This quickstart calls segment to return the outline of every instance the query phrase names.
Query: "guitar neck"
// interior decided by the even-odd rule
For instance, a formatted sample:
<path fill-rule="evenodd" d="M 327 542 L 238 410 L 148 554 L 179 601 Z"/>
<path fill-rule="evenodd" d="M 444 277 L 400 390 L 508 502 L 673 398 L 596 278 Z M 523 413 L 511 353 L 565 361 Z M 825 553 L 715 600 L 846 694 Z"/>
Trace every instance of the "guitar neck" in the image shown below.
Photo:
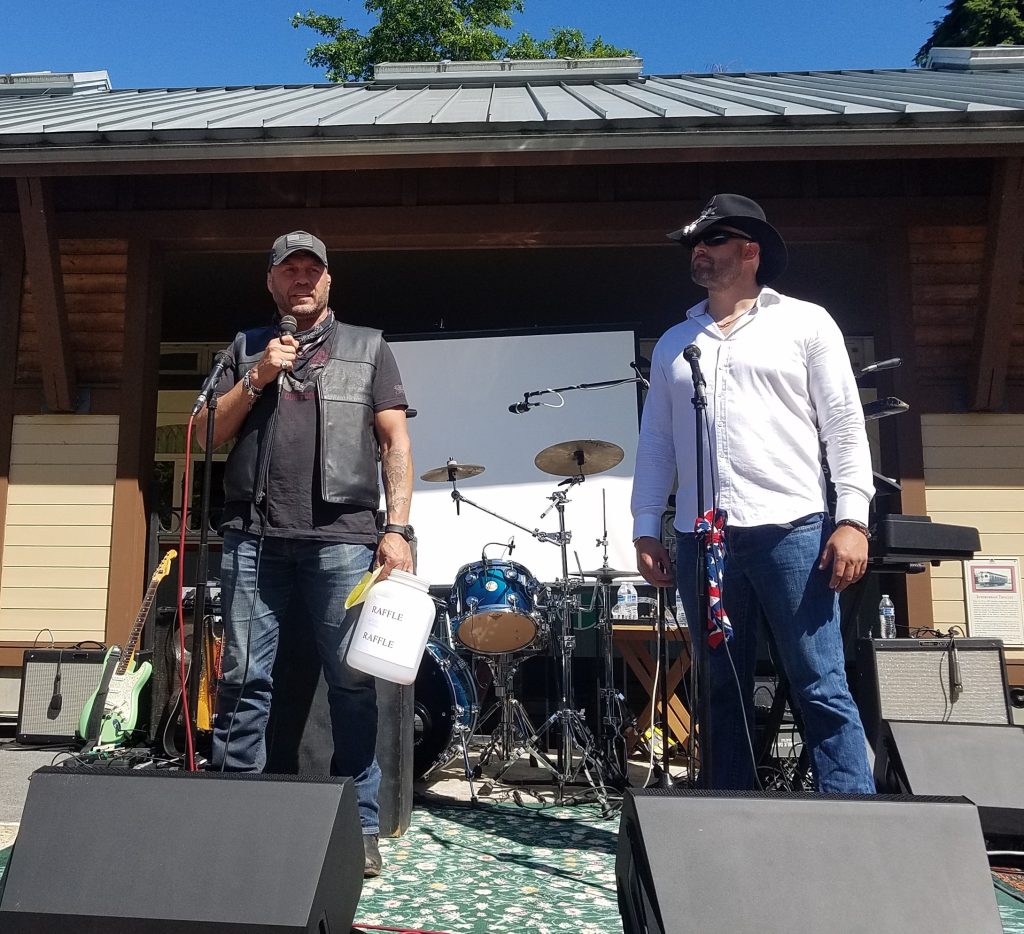
<path fill-rule="evenodd" d="M 159 584 L 168 572 L 171 561 L 176 557 L 177 551 L 169 550 L 161 563 L 153 574 L 128 639 L 124 645 L 120 661 L 114 674 L 118 676 L 123 676 L 132 660 L 144 625 L 148 617 Z"/>

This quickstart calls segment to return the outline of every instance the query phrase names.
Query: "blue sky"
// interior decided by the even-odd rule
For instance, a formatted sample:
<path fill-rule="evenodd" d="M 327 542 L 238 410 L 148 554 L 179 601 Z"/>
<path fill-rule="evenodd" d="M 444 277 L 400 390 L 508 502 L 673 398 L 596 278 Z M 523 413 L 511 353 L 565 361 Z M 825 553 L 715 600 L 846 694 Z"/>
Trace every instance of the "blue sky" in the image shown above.
<path fill-rule="evenodd" d="M 645 74 L 664 74 L 712 70 L 747 71 L 909 67 L 916 51 L 932 32 L 932 22 L 943 17 L 947 0 L 613 0 L 526 0 L 526 12 L 517 17 L 514 33 L 525 30 L 542 39 L 555 26 L 582 27 L 588 39 L 600 34 L 607 42 L 634 49 L 644 60 Z M 304 51 L 319 39 L 310 29 L 296 30 L 289 25 L 290 15 L 308 5 L 291 0 L 51 0 L 37 5 L 6 0 L 0 30 L 0 72 L 108 70 L 114 88 L 306 83 L 323 81 L 323 74 L 305 64 Z M 363 29 L 370 23 L 361 0 L 308 0 L 314 10 L 345 17 L 349 25 Z"/>

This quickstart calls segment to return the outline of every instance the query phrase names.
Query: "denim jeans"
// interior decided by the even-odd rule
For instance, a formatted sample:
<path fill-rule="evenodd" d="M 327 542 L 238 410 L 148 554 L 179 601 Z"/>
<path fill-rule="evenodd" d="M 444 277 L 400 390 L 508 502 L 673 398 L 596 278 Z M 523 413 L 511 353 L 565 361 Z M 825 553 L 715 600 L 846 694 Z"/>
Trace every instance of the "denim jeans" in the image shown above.
<path fill-rule="evenodd" d="M 343 661 L 360 608 L 344 611 L 345 598 L 372 563 L 373 550 L 366 545 L 334 543 L 270 537 L 264 538 L 256 583 L 258 538 L 232 530 L 225 532 L 222 559 L 222 605 L 226 623 L 222 654 L 222 670 L 213 735 L 213 766 L 228 771 L 262 771 L 266 761 L 265 735 L 273 692 L 272 672 L 279 642 L 279 629 L 302 611 L 311 623 L 327 686 L 334 747 L 332 774 L 353 777 L 363 833 L 377 833 L 381 774 L 375 756 L 377 709 L 374 678 L 351 668 Z"/>
<path fill-rule="evenodd" d="M 709 652 L 710 697 L 711 777 L 715 789 L 752 789 L 756 785 L 747 728 L 753 741 L 753 693 L 759 619 L 763 620 L 774 641 L 778 664 L 785 675 L 800 713 L 817 791 L 835 793 L 871 793 L 875 791 L 862 724 L 846 680 L 837 594 L 828 587 L 832 569 L 818 570 L 818 560 L 833 527 L 823 514 L 814 514 L 789 524 L 726 529 L 726 562 L 722 585 L 724 606 L 734 629 L 732 640 Z M 694 635 L 707 633 L 702 619 L 698 625 L 697 546 L 693 533 L 677 533 L 677 579 L 681 598 Z"/>

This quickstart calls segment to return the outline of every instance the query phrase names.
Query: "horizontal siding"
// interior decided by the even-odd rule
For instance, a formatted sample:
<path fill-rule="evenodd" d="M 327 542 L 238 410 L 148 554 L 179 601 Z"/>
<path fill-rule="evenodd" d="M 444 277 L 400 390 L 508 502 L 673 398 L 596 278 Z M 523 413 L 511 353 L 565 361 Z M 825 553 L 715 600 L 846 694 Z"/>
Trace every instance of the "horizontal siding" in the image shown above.
<path fill-rule="evenodd" d="M 11 442 L 11 461 L 0 580 L 0 641 L 34 641 L 41 630 L 49 629 L 58 643 L 105 638 L 114 486 L 117 459 L 118 419 L 112 416 L 37 415 L 15 417 Z"/>
<path fill-rule="evenodd" d="M 60 506 L 75 505 L 102 505 L 113 506 L 113 487 L 108 485 L 86 484 L 39 484 L 21 483 L 10 488 L 8 494 L 8 506 L 32 504 Z"/>
<path fill-rule="evenodd" d="M 109 486 L 111 493 L 116 476 L 116 464 L 51 464 L 12 464 L 9 475 L 9 481 L 12 486 L 20 483 L 35 484 L 52 484 L 56 486 L 65 486 L 76 482 L 93 485 Z"/>
<path fill-rule="evenodd" d="M 92 566 L 80 567 L 63 567 L 59 575 L 55 576 L 51 568 L 34 566 L 17 566 L 5 565 L 3 575 L 5 585 L 12 588 L 77 589 L 97 587 L 97 581 L 105 581 L 107 577 L 107 567 L 97 568 Z M 105 549 L 108 555 L 110 549 Z"/>
<path fill-rule="evenodd" d="M 978 529 L 981 541 L 979 556 L 1016 556 L 1024 560 L 1024 415 L 970 414 L 926 415 L 922 416 L 923 460 L 928 514 L 935 522 L 971 526 Z M 945 562 L 931 569 L 934 623 L 944 629 L 955 624 L 966 627 L 967 617 L 962 562 Z"/>

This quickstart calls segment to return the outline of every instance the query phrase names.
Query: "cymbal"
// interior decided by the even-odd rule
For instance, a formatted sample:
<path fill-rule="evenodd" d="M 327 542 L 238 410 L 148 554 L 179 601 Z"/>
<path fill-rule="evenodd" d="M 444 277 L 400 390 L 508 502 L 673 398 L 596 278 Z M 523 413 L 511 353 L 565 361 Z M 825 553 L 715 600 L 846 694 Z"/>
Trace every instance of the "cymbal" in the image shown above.
<path fill-rule="evenodd" d="M 615 466 L 623 459 L 624 453 L 622 448 L 612 443 L 598 440 L 574 440 L 554 444 L 540 451 L 534 459 L 535 465 L 541 470 L 552 475 L 569 477 L 581 475 L 592 475 L 608 470 Z"/>
<path fill-rule="evenodd" d="M 582 572 L 583 577 L 592 577 L 601 580 L 610 580 L 628 577 L 639 577 L 639 573 L 635 570 L 631 571 L 620 570 L 612 568 L 601 568 Z"/>
<path fill-rule="evenodd" d="M 451 463 L 447 465 L 429 470 L 420 476 L 420 480 L 431 482 L 446 482 L 475 476 L 484 472 L 486 468 L 481 465 Z"/>

